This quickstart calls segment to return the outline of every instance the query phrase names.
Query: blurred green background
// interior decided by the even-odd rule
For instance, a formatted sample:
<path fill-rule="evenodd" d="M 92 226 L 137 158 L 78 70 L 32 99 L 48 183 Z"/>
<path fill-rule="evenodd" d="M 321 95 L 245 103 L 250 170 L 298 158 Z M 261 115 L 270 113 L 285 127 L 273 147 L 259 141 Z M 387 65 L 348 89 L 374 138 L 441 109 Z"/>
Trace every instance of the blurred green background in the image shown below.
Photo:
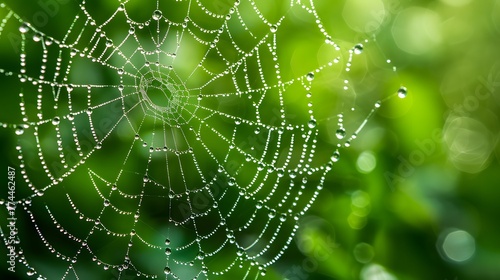
<path fill-rule="evenodd" d="M 389 98 L 369 121 L 350 148 L 342 150 L 342 157 L 328 177 L 321 195 L 300 222 L 301 226 L 292 244 L 283 257 L 269 269 L 265 279 L 481 279 L 500 279 L 499 203 L 500 159 L 499 135 L 500 93 L 500 1 L 447 0 L 431 1 L 389 0 L 346 0 L 342 1 L 314 1 L 320 18 L 334 41 L 347 48 L 361 42 L 365 45 L 363 54 L 355 56 L 353 73 L 342 73 L 342 77 L 348 77 L 356 90 L 355 113 L 347 120 L 351 134 L 364 119 L 376 101 L 391 96 L 402 84 L 409 89 L 406 99 Z M 61 38 L 79 7 L 72 1 L 59 1 L 62 14 L 40 29 L 46 34 Z M 283 39 L 283 53 L 307 50 L 311 42 L 324 40 L 319 33 L 312 33 L 301 39 L 292 34 L 298 30 L 283 28 Z M 303 75 L 319 66 L 323 60 L 319 49 L 317 62 L 293 57 L 285 74 L 293 77 Z M 15 159 L 13 129 L 2 129 L 1 136 L 3 163 L 10 165 Z M 3 32 L 1 39 L 1 68 L 19 68 L 17 58 L 7 55 L 13 41 Z M 41 6 L 27 1 L 3 1 L 21 16 L 31 19 Z M 96 18 L 107 18 L 117 5 L 116 1 L 87 2 Z M 19 108 L 2 107 L 1 122 L 15 123 Z M 149 16 L 153 7 L 137 5 L 138 1 L 130 1 L 130 11 Z M 330 108 L 316 107 L 320 123 L 331 115 Z M 6 99 L 17 97 L 15 84 L 2 91 Z M 106 164 L 96 159 L 94 169 Z M 7 251 L 2 245 L 0 261 Z M 3 260 L 0 268 L 4 271 L 8 268 Z M 344 96 L 340 100 L 351 100 Z"/>

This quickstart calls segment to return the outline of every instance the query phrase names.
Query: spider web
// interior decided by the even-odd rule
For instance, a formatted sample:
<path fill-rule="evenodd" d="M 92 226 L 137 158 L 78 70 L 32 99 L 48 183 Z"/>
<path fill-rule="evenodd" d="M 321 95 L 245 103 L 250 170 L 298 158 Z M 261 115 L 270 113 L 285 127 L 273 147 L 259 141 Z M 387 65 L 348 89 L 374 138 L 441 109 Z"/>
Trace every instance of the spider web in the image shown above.
<path fill-rule="evenodd" d="M 318 197 L 328 173 L 339 158 L 341 149 L 349 146 L 368 118 L 351 127 L 352 137 L 347 137 L 343 112 L 352 112 L 356 94 L 347 76 L 355 56 L 363 52 L 363 44 L 336 44 L 324 26 L 313 1 L 279 1 L 273 4 L 263 1 L 231 1 L 175 0 L 138 4 L 133 1 L 115 2 L 109 14 L 96 13 L 104 4 L 82 1 L 63 35 L 41 31 L 1 2 L 0 41 L 5 42 L 17 37 L 18 47 L 0 69 L 2 84 L 10 85 L 5 101 L 16 113 L 1 113 L 2 126 L 13 138 L 16 153 L 12 161 L 17 172 L 15 200 L 3 199 L 2 203 L 17 216 L 15 255 L 30 276 L 77 279 L 108 277 L 129 278 L 205 279 L 220 276 L 253 279 L 266 274 L 266 268 L 276 262 L 291 244 L 300 219 Z M 306 64 L 298 71 L 291 65 L 296 51 L 284 43 L 293 36 L 311 40 L 310 58 L 301 58 Z M 9 245 L 7 225 L 1 225 L 4 242 Z M 381 104 L 377 103 L 367 111 L 370 116 Z"/>

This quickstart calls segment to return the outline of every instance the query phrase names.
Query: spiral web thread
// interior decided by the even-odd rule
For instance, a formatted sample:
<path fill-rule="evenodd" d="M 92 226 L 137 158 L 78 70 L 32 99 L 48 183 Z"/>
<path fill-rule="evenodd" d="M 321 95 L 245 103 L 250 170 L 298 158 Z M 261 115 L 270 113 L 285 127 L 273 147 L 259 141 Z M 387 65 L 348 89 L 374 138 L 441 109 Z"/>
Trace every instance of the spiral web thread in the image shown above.
<path fill-rule="evenodd" d="M 326 31 L 312 1 L 279 1 L 286 9 L 270 14 L 263 1 L 232 1 L 223 5 L 200 0 L 157 1 L 143 21 L 130 15 L 133 2 L 116 3 L 111 15 L 104 19 L 93 18 L 92 4 L 81 1 L 79 10 L 63 36 L 54 37 L 39 30 L 1 2 L 0 41 L 8 41 L 12 32 L 21 40 L 15 57 L 17 65 L 0 68 L 1 79 L 19 92 L 8 91 L 9 98 L 18 109 L 15 115 L 2 115 L 2 125 L 15 142 L 16 156 L 12 165 L 19 169 L 15 201 L 1 200 L 7 209 L 16 214 L 19 243 L 15 245 L 18 272 L 25 269 L 30 276 L 76 279 L 112 275 L 119 279 L 145 278 L 202 279 L 231 275 L 237 278 L 257 278 L 282 256 L 291 243 L 300 218 L 310 208 L 322 189 L 327 174 L 339 157 L 339 149 L 349 145 L 366 121 L 346 139 L 341 106 L 336 113 L 322 108 L 346 101 L 339 92 L 352 90 L 344 77 L 350 69 L 353 57 L 363 51 L 361 43 L 343 50 Z M 310 32 L 315 33 L 329 55 L 325 62 L 298 74 L 286 70 L 289 65 L 280 56 L 280 34 L 298 15 L 309 24 Z M 314 103 L 315 83 L 321 84 L 321 76 L 326 82 L 340 84 L 340 90 L 324 93 L 333 104 Z M 322 143 L 320 128 L 335 130 L 338 144 Z M 2 235 L 7 245 L 7 226 L 2 224 Z M 369 115 L 381 104 L 377 103 Z"/>

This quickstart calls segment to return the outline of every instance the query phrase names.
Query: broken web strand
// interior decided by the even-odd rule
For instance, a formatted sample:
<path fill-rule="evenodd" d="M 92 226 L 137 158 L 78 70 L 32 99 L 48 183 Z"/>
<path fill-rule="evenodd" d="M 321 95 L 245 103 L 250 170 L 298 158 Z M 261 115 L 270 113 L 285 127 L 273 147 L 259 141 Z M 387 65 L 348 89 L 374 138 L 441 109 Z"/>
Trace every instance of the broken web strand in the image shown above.
<path fill-rule="evenodd" d="M 199 268 L 198 276 L 217 275 L 228 273 L 235 266 L 246 267 L 245 278 L 250 277 L 257 270 L 256 277 L 265 274 L 265 268 L 275 262 L 283 253 L 292 240 L 295 231 L 298 225 L 294 224 L 284 244 L 273 257 L 267 257 L 268 261 L 260 263 L 260 258 L 267 253 L 278 238 L 286 221 L 291 218 L 296 221 L 310 208 L 323 186 L 327 172 L 332 169 L 330 163 L 316 167 L 309 167 L 307 163 L 301 163 L 292 168 L 288 169 L 289 164 L 276 168 L 278 152 L 272 152 L 272 145 L 279 147 L 279 140 L 276 144 L 270 140 L 273 135 L 278 135 L 279 139 L 291 131 L 297 132 L 301 137 L 296 138 L 292 133 L 291 143 L 303 144 L 304 148 L 299 152 L 303 162 L 314 158 L 315 143 L 318 133 L 316 120 L 312 109 L 308 112 L 310 116 L 305 125 L 291 125 L 286 123 L 286 117 L 280 117 L 284 120 L 280 125 L 276 126 L 269 125 L 262 121 L 259 115 L 259 111 L 267 90 L 278 89 L 280 108 L 283 108 L 283 94 L 286 90 L 286 86 L 301 82 L 306 90 L 311 90 L 310 86 L 314 79 L 316 74 L 321 72 L 330 65 L 322 66 L 305 75 L 289 81 L 282 81 L 279 70 L 276 71 L 277 83 L 273 85 L 267 85 L 258 47 L 267 44 L 272 54 L 277 45 L 275 34 L 279 32 L 281 19 L 275 25 L 265 19 L 254 2 L 250 2 L 253 10 L 264 23 L 269 26 L 269 34 L 263 37 L 260 43 L 248 53 L 257 58 L 260 79 L 264 82 L 263 89 L 250 89 L 248 75 L 245 82 L 249 89 L 245 90 L 237 89 L 234 93 L 199 94 L 188 97 L 185 101 L 191 102 L 195 99 L 200 102 L 195 102 L 193 106 L 196 110 L 207 111 L 205 116 L 197 116 L 196 112 L 185 107 L 177 100 L 171 101 L 178 107 L 158 108 L 151 100 L 141 99 L 130 107 L 126 103 L 129 97 L 145 96 L 145 89 L 141 89 L 140 79 L 136 84 L 131 84 L 125 81 L 126 77 L 139 78 L 146 76 L 140 70 L 144 68 L 148 72 L 157 73 L 146 79 L 162 80 L 162 73 L 163 65 L 149 61 L 149 57 L 154 55 L 154 51 L 147 51 L 141 45 L 141 39 L 135 34 L 135 30 L 146 29 L 151 31 L 151 38 L 161 46 L 169 36 L 175 36 L 177 43 L 182 42 L 185 35 L 191 31 L 188 26 L 196 23 L 189 19 L 189 12 L 186 20 L 180 23 L 168 22 L 169 27 L 180 27 L 182 31 L 178 32 L 168 30 L 162 40 L 160 36 L 161 30 L 160 23 L 162 19 L 166 20 L 161 13 L 154 11 L 152 17 L 153 21 L 142 23 L 132 23 L 127 36 L 121 43 L 116 44 L 101 30 L 120 12 L 126 14 L 127 10 L 124 5 L 119 6 L 116 12 L 105 22 L 97 27 L 94 36 L 90 39 L 91 47 L 86 47 L 81 50 L 77 49 L 79 42 L 77 38 L 74 43 L 67 42 L 67 38 L 74 33 L 79 33 L 78 38 L 91 26 L 97 26 L 90 14 L 85 8 L 85 1 L 81 4 L 82 10 L 85 16 L 85 25 L 80 31 L 75 29 L 80 17 L 75 18 L 64 39 L 60 42 L 47 36 L 21 21 L 20 17 L 15 17 L 21 24 L 22 47 L 21 66 L 25 66 L 24 60 L 27 55 L 24 46 L 27 40 L 25 33 L 34 33 L 33 38 L 35 42 L 49 40 L 56 46 L 60 47 L 56 67 L 60 68 L 64 57 L 63 50 L 70 49 L 70 57 L 76 57 L 87 58 L 104 66 L 113 69 L 120 77 L 119 85 L 104 85 L 76 84 L 69 81 L 68 75 L 71 71 L 72 60 L 69 61 L 69 65 L 66 69 L 62 82 L 56 82 L 59 75 L 55 73 L 54 82 L 49 82 L 43 77 L 34 78 L 28 75 L 20 75 L 18 79 L 41 85 L 50 85 L 55 96 L 56 105 L 61 91 L 67 90 L 69 114 L 55 117 L 44 117 L 43 102 L 43 95 L 37 95 L 37 109 L 39 121 L 33 122 L 28 122 L 29 118 L 24 119 L 25 123 L 20 125 L 11 125 L 12 128 L 16 128 L 16 135 L 25 135 L 25 130 L 32 129 L 36 140 L 37 148 L 44 171 L 51 182 L 40 190 L 34 187 L 38 184 L 31 182 L 28 175 L 24 176 L 26 183 L 32 188 L 33 194 L 19 202 L 30 217 L 40 239 L 46 243 L 50 251 L 56 251 L 55 247 L 47 242 L 38 226 L 39 222 L 35 220 L 36 215 L 30 211 L 31 199 L 38 199 L 44 196 L 44 191 L 54 187 L 71 175 L 78 169 L 85 166 L 94 153 L 106 148 L 106 139 L 117 129 L 120 122 L 125 119 L 134 130 L 133 140 L 122 163 L 125 167 L 129 161 L 133 161 L 134 150 L 138 144 L 149 151 L 144 171 L 138 173 L 142 180 L 139 194 L 128 194 L 120 189 L 120 179 L 128 170 L 121 168 L 115 180 L 106 179 L 95 171 L 89 170 L 88 174 L 93 188 L 103 201 L 102 206 L 95 218 L 87 217 L 72 199 L 69 194 L 65 194 L 71 207 L 77 214 L 81 214 L 81 219 L 93 225 L 86 236 L 81 239 L 69 234 L 67 230 L 63 229 L 65 235 L 79 244 L 79 249 L 71 256 L 62 256 L 61 259 L 70 263 L 63 277 L 67 277 L 71 273 L 77 276 L 77 272 L 74 267 L 81 251 L 87 250 L 93 254 L 92 247 L 87 241 L 98 231 L 103 231 L 107 234 L 119 238 L 128 238 L 129 240 L 122 264 L 107 263 L 94 254 L 93 261 L 102 266 L 104 270 L 116 269 L 121 273 L 131 268 L 137 275 L 151 278 L 162 277 L 156 274 L 145 273 L 135 267 L 129 256 L 130 251 L 137 239 L 150 248 L 158 250 L 165 250 L 166 260 L 163 272 L 168 277 L 180 278 L 172 268 L 175 264 L 185 266 L 193 266 L 192 261 L 180 261 L 170 256 L 177 251 L 181 251 L 196 247 L 199 251 L 194 258 Z M 204 213 L 192 215 L 184 220 L 178 221 L 171 218 L 170 222 L 176 226 L 181 226 L 192 222 L 197 236 L 192 242 L 181 246 L 172 242 L 173 239 L 168 230 L 165 245 L 153 243 L 144 239 L 136 231 L 138 223 L 142 214 L 141 208 L 144 199 L 148 196 L 145 192 L 149 185 L 157 186 L 169 191 L 169 198 L 186 197 L 193 192 L 206 192 L 213 200 L 213 205 L 224 202 L 224 196 L 216 197 L 212 191 L 214 184 L 213 178 L 207 178 L 196 159 L 194 151 L 189 148 L 180 148 L 181 144 L 175 142 L 171 144 L 166 143 L 167 136 L 162 137 L 164 146 L 159 145 L 154 135 L 171 133 L 167 127 L 187 123 L 194 119 L 198 122 L 197 127 L 179 130 L 182 136 L 179 138 L 173 137 L 173 139 L 188 139 L 187 132 L 191 131 L 199 138 L 204 149 L 215 162 L 220 167 L 215 176 L 224 176 L 229 177 L 228 186 L 233 186 L 239 189 L 238 198 L 229 212 L 224 214 L 219 210 L 215 210 L 221 220 L 214 232 L 223 227 L 228 231 L 226 240 L 221 248 L 225 247 L 227 243 L 237 243 L 232 232 L 240 232 L 251 228 L 256 222 L 259 213 L 264 211 L 268 214 L 266 221 L 254 242 L 244 246 L 238 245 L 235 259 L 228 267 L 219 271 L 207 269 L 204 259 L 218 255 L 216 254 L 222 250 L 216 250 L 208 253 L 203 250 L 202 240 L 207 240 L 211 238 L 211 234 L 202 235 L 197 229 L 197 219 L 203 217 Z M 44 152 L 37 131 L 41 128 L 50 123 L 55 126 L 57 143 L 61 145 L 65 140 L 59 133 L 59 127 L 62 119 L 71 122 L 71 126 L 79 131 L 74 120 L 83 116 L 88 116 L 88 123 L 91 133 L 91 137 L 94 143 L 88 152 L 84 153 L 80 144 L 78 131 L 73 134 L 73 139 L 81 158 L 77 163 L 71 166 L 65 162 L 64 155 L 61 151 L 61 163 L 66 170 L 61 176 L 54 176 L 42 156 Z M 151 177 L 149 170 L 154 160 L 154 154 L 164 152 L 176 154 L 176 156 L 185 155 L 192 155 L 196 171 L 208 187 L 193 190 L 187 185 L 185 173 L 181 175 L 184 190 L 178 193 L 172 192 L 173 188 L 169 179 L 167 184 L 161 184 Z M 232 134 L 224 135 L 214 127 L 205 123 L 215 116 L 222 116 L 233 120 L 235 124 L 242 123 L 255 127 L 256 134 L 264 133 L 268 134 L 262 156 L 258 157 L 242 149 L 233 143 L 238 131 L 236 126 Z M 307 176 L 319 173 L 319 181 L 316 185 L 317 189 L 306 202 L 302 210 L 298 209 L 294 211 L 295 204 L 286 211 L 272 204 L 271 198 L 281 187 L 279 179 L 271 187 L 259 182 L 258 174 L 265 174 L 263 182 L 274 176 L 269 174 L 276 174 L 276 178 L 283 178 L 287 172 L 289 177 L 294 180 L 286 188 L 290 191 L 285 193 L 284 198 L 278 203 L 286 205 L 293 197 L 300 201 L 302 197 L 301 191 L 295 193 L 298 184 L 302 190 L 309 188 Z M 249 96 L 258 93 L 262 94 L 261 98 L 254 106 L 257 113 L 255 119 L 242 118 L 202 105 L 201 101 L 216 97 L 225 97 L 235 95 Z M 251 182 L 249 186 L 257 186 L 254 191 L 249 192 L 233 177 L 238 177 L 239 171 L 230 172 L 223 167 L 231 156 L 234 150 L 248 158 L 250 163 L 258 163 L 257 174 Z M 269 197 L 255 202 L 255 211 L 244 225 L 234 228 L 227 228 L 224 220 L 229 218 L 239 210 L 237 207 L 242 200 L 248 200 L 254 197 L 267 188 L 272 188 Z M 94 125 L 96 111 L 115 102 L 121 103 L 122 114 L 109 131 L 103 137 L 99 138 Z M 100 220 L 104 212 L 110 208 L 124 216 L 134 216 L 134 223 L 130 233 L 118 233 L 106 228 Z M 204 128 L 212 132 L 229 147 L 228 152 L 221 157 L 214 155 L 211 148 L 203 142 Z M 115 193 L 130 199 L 138 199 L 136 211 L 123 211 L 108 200 Z M 112 99 L 93 105 L 93 91 L 103 87 L 116 90 L 121 94 Z M 249 60 L 244 58 L 233 64 L 221 55 L 222 60 L 229 65 L 226 71 L 218 74 L 204 69 L 212 77 L 206 84 L 213 82 L 230 73 L 233 67 L 247 67 Z M 246 253 L 263 240 L 272 224 L 275 228 L 267 247 L 250 256 Z M 310 6 L 302 5 L 303 9 L 314 16 L 320 30 L 336 49 L 341 49 L 333 43 L 324 29 L 311 1 Z M 76 111 L 72 110 L 72 95 L 76 96 L 77 92 L 86 94 L 86 108 Z M 121 50 L 126 42 L 131 36 L 140 46 L 130 55 L 126 55 Z M 152 118 L 152 126 L 156 128 L 160 124 L 159 132 L 154 129 L 150 136 L 143 134 L 143 127 L 147 125 L 148 118 Z M 114 54 L 125 58 L 124 65 L 113 66 L 109 60 Z M 156 53 L 157 57 L 164 53 L 175 60 L 180 47 L 179 43 L 174 51 L 166 53 L 161 49 Z M 223 34 L 228 28 L 228 18 L 223 25 L 222 29 L 204 30 L 208 33 L 216 33 Z M 217 46 L 219 35 L 211 41 L 200 41 L 210 46 L 214 45 L 217 53 L 221 54 L 221 49 Z M 27 175 L 23 158 L 23 146 L 18 146 L 20 166 Z M 130 117 L 138 107 L 145 114 L 138 121 Z M 146 65 L 138 65 L 132 62 L 135 55 L 142 56 L 146 61 Z M 241 26 L 246 26 L 236 3 L 231 14 L 236 13 L 240 19 Z M 189 77 L 195 76 L 196 69 L 202 69 L 204 60 L 208 57 L 207 52 L 199 65 L 195 68 Z M 46 210 L 52 221 L 59 225 L 57 219 L 51 212 L 50 207 L 46 206 Z M 111 188 L 107 194 L 99 188 L 102 183 Z M 225 16 L 212 13 L 205 9 L 206 14 L 215 18 L 220 18 Z M 192 119 L 187 119 L 176 110 L 189 113 Z M 195 207 L 188 197 L 187 202 L 192 213 Z M 335 151 L 330 162 L 336 162 L 339 154 Z M 270 160 L 266 162 L 265 157 L 266 151 L 273 155 Z M 166 166 L 172 165 L 171 158 L 165 156 Z M 181 173 L 183 173 L 183 162 L 177 158 Z M 28 274 L 35 275 L 35 270 L 25 263 L 29 268 Z M 99 53 L 98 46 L 105 45 L 105 50 Z M 24 104 L 25 93 L 20 94 L 21 103 Z M 175 74 L 175 69 L 170 69 L 171 65 L 167 65 L 167 70 Z M 196 92 L 201 91 L 203 87 L 190 89 Z M 23 105 L 20 105 L 22 113 L 28 110 Z M 172 212 L 172 200 L 169 200 L 169 208 Z M 358 133 L 366 122 L 366 118 L 363 124 L 357 129 Z M 233 46 L 238 47 L 237 43 L 231 38 Z M 294 155 L 293 148 L 287 153 Z M 276 62 L 276 69 L 280 68 L 280 64 Z M 44 51 L 42 59 L 48 54 Z M 278 225 L 272 223 L 279 219 Z M 8 73 L 3 72 L 6 76 L 13 75 Z M 43 92 L 43 88 L 39 86 L 39 91 Z M 348 62 L 350 67 L 352 55 Z M 132 70 L 138 72 L 138 74 L 131 73 Z M 154 30 L 155 22 L 156 24 L 156 35 Z M 331 63 L 339 63 L 336 59 Z M 271 42 L 265 41 L 272 37 Z M 235 81 L 235 87 L 240 85 Z M 16 15 L 10 11 L 9 15 Z M 173 83 L 167 83 L 170 87 Z M 183 91 L 177 88 L 173 90 Z M 373 109 L 369 115 L 374 113 Z M 178 246 L 172 249 L 173 245 Z M 159 6 L 157 1 L 157 11 Z M 203 6 L 201 2 L 197 4 Z M 192 9 L 188 8 L 188 12 Z M 281 214 L 276 209 L 280 210 Z"/>
<path fill-rule="evenodd" d="M 333 153 L 331 157 L 331 162 L 336 162 L 340 159 L 341 149 L 350 147 L 352 143 L 381 106 L 385 103 L 397 97 L 401 99 L 407 98 L 408 90 L 405 86 L 401 85 L 394 93 L 388 95 L 382 99 L 375 102 L 372 108 L 362 121 L 346 139 L 348 134 L 344 126 L 344 119 L 346 116 L 345 112 L 353 112 L 356 110 L 355 105 L 355 98 L 350 98 L 351 102 L 343 102 L 341 112 L 334 117 L 337 121 L 337 129 L 335 135 L 338 140 L 341 141 L 345 139 L 345 142 L 337 144 L 337 148 Z M 363 55 L 364 50 L 367 46 L 369 48 L 376 47 L 378 55 L 383 58 L 386 65 L 381 68 L 390 70 L 400 80 L 399 74 L 396 67 L 391 59 L 388 58 L 379 44 L 375 35 L 372 35 L 370 39 L 365 39 L 360 43 L 355 44 L 349 51 L 346 59 L 344 63 L 345 71 L 350 72 L 356 56 Z M 344 83 L 343 90 L 352 96 L 356 97 L 357 96 L 355 88 L 350 86 L 352 84 L 350 80 L 352 78 L 347 78 L 343 81 Z M 334 45 L 337 50 L 341 47 L 336 46 L 329 36 L 325 41 L 328 44 Z M 341 56 L 334 59 L 333 63 L 337 63 L 341 62 Z M 309 73 L 308 79 L 314 78 L 313 73 Z M 332 117 L 321 120 L 328 122 L 332 120 Z M 310 97 L 310 92 L 307 97 Z"/>

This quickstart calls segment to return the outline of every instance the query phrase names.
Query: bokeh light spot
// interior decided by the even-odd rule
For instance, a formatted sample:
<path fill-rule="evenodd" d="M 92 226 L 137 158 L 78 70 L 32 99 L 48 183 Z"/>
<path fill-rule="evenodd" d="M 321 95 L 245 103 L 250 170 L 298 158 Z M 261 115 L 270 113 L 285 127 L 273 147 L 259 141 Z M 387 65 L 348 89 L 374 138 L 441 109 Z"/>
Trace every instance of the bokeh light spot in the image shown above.
<path fill-rule="evenodd" d="M 438 246 L 442 253 L 442 258 L 456 262 L 463 262 L 469 259 L 474 255 L 475 251 L 475 240 L 473 236 L 467 232 L 463 230 L 454 230 L 450 231 L 446 231 L 441 234 L 442 236 L 440 242 Z"/>
<path fill-rule="evenodd" d="M 372 172 L 375 168 L 377 164 L 377 161 L 375 155 L 370 151 L 363 151 L 359 156 L 356 163 L 357 170 L 361 173 L 365 173 L 366 174 Z"/>
<path fill-rule="evenodd" d="M 363 242 L 356 245 L 353 251 L 354 256 L 357 261 L 361 263 L 369 263 L 373 258 L 375 254 L 374 251 L 373 247 L 369 244 Z"/>

